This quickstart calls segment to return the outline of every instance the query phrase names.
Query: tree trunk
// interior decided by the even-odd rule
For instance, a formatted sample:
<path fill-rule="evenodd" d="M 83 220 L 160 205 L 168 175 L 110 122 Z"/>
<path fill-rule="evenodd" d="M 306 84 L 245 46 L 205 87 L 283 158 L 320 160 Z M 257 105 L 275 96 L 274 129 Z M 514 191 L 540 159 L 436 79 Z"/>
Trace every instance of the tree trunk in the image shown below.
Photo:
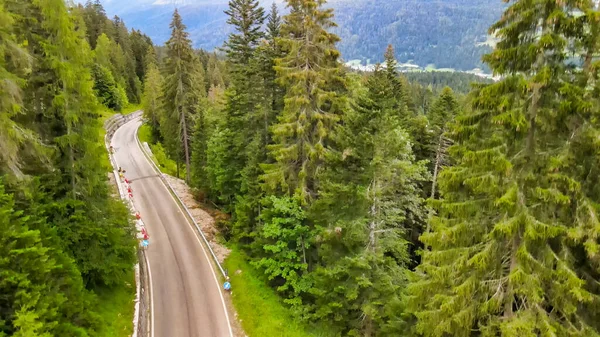
<path fill-rule="evenodd" d="M 507 288 L 507 294 L 505 298 L 504 309 L 504 317 L 509 318 L 513 315 L 513 301 L 514 303 L 513 287 L 509 281 Z M 517 251 L 520 245 L 520 234 L 518 233 L 516 237 L 513 239 L 511 251 L 511 257 L 509 271 L 509 276 L 511 272 L 512 273 L 517 266 Z"/>

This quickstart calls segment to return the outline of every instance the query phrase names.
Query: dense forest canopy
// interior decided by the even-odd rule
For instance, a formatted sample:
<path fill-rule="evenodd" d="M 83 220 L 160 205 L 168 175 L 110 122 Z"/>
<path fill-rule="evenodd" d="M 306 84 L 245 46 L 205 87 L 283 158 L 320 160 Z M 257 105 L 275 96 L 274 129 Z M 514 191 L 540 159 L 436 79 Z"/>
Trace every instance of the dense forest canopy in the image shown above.
<path fill-rule="evenodd" d="M 377 47 L 382 63 L 369 73 L 353 73 L 342 66 L 339 47 L 346 43 L 336 33 L 335 3 L 322 0 L 287 0 L 285 12 L 275 5 L 265 10 L 257 0 L 230 0 L 226 13 L 231 32 L 223 47 L 226 59 L 202 51 L 189 58 L 192 43 L 177 11 L 173 17 L 171 35 L 163 64 L 163 97 L 175 90 L 166 79 L 187 75 L 169 64 L 179 64 L 200 74 L 183 85 L 199 99 L 181 100 L 174 111 L 172 100 L 146 114 L 157 143 L 167 144 L 168 155 L 179 163 L 200 199 L 213 203 L 232 216 L 220 225 L 226 241 L 242 249 L 251 263 L 298 317 L 321 327 L 333 336 L 600 336 L 598 245 L 599 239 L 597 180 L 598 65 L 599 11 L 594 1 L 514 0 L 495 5 L 507 9 L 490 28 L 498 42 L 482 59 L 501 79 L 472 84 L 470 75 L 447 73 L 398 73 L 399 63 L 424 44 L 456 44 L 455 30 L 440 31 L 426 27 L 434 16 L 415 17 L 415 24 L 440 36 L 415 43 L 414 29 L 402 33 L 414 40 L 396 45 L 364 44 L 365 48 Z M 392 5 L 408 6 L 408 2 L 387 2 L 383 9 L 362 12 L 370 25 L 385 25 Z M 437 5 L 453 7 L 449 14 L 464 11 L 455 1 Z M 476 51 L 463 50 L 462 59 L 479 58 Z M 146 80 L 145 87 L 161 84 L 160 76 Z M 356 34 L 368 34 L 357 25 Z M 173 53 L 183 44 L 185 53 Z M 468 2 L 485 7 L 488 2 Z M 570 66 L 575 57 L 580 67 Z"/>
<path fill-rule="evenodd" d="M 0 108 L 0 171 L 0 336 L 92 336 L 101 322 L 94 310 L 96 288 L 117 284 L 133 263 L 135 250 L 124 206 L 113 199 L 106 178 L 98 121 L 102 109 L 119 110 L 129 102 L 141 102 L 154 147 L 158 145 L 177 166 L 177 173 L 193 188 L 199 200 L 215 205 L 232 217 L 219 223 L 223 239 L 242 250 L 252 265 L 297 318 L 318 327 L 327 336 L 566 336 L 579 337 L 600 336 L 600 234 L 598 192 L 599 84 L 600 9 L 595 1 L 509 0 L 490 29 L 498 43 L 481 59 L 501 79 L 470 84 L 469 76 L 450 73 L 401 74 L 397 68 L 412 46 L 376 44 L 381 62 L 369 73 L 355 73 L 342 66 L 336 11 L 324 0 L 285 0 L 285 10 L 275 5 L 263 9 L 259 0 L 230 0 L 225 12 L 229 34 L 221 55 L 196 49 L 184 16 L 176 9 L 170 20 L 170 36 L 164 46 L 155 48 L 143 32 L 128 29 L 119 17 L 108 19 L 99 1 L 67 8 L 62 0 L 40 1 L 0 0 Z"/>
<path fill-rule="evenodd" d="M 97 291 L 123 286 L 131 281 L 136 254 L 136 243 L 128 209 L 116 198 L 107 178 L 109 168 L 99 119 L 109 108 L 119 110 L 130 102 L 138 102 L 145 69 L 143 58 L 151 43 L 149 38 L 137 31 L 129 31 L 120 18 L 108 19 L 100 5 L 90 3 L 85 6 L 70 7 L 62 0 L 29 1 L 17 0 L 0 0 L 0 319 L 0 336 L 102 336 L 105 327 L 116 318 L 100 315 Z"/>

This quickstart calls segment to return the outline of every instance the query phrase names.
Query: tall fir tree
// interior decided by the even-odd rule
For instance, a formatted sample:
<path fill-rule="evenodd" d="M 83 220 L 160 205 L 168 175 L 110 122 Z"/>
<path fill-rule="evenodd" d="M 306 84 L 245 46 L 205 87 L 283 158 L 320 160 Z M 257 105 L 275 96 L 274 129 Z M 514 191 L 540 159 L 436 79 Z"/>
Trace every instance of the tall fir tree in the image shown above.
<path fill-rule="evenodd" d="M 16 117 L 22 113 L 22 88 L 25 83 L 23 77 L 27 75 L 27 70 L 31 65 L 31 56 L 16 43 L 12 27 L 14 20 L 13 15 L 4 9 L 4 1 L 0 1 L 0 76 L 3 80 L 0 83 L 0 121 L 0 157 L 0 174 L 10 173 L 22 176 L 21 167 L 23 156 L 40 153 L 40 142 L 32 131 L 28 130 L 27 126 L 17 122 Z"/>
<path fill-rule="evenodd" d="M 194 98 L 198 93 L 193 90 L 197 65 L 197 61 L 193 53 L 192 44 L 181 17 L 176 9 L 171 24 L 171 38 L 166 42 L 167 54 L 164 71 L 166 75 L 163 87 L 163 100 L 165 117 L 162 126 L 163 138 L 172 140 L 166 144 L 171 155 L 179 164 L 183 158 L 186 168 L 186 182 L 190 180 L 191 136 L 193 128 L 191 115 L 197 107 L 193 105 Z M 179 136 L 173 139 L 172 131 Z"/>
<path fill-rule="evenodd" d="M 287 0 L 291 13 L 285 16 L 278 42 L 284 54 L 282 58 L 277 59 L 275 68 L 280 82 L 286 89 L 285 106 L 281 115 L 272 130 L 274 143 L 269 149 L 270 154 L 277 162 L 265 166 L 266 171 L 264 177 L 271 190 L 280 189 L 289 196 L 297 195 L 304 204 L 308 204 L 316 197 L 318 189 L 316 174 L 323 165 L 329 137 L 332 130 L 346 104 L 342 93 L 345 89 L 344 71 L 338 61 L 340 54 L 335 45 L 339 38 L 327 30 L 334 27 L 333 10 L 321 8 L 326 1 L 318 0 Z"/>
<path fill-rule="evenodd" d="M 161 99 L 161 92 L 163 84 L 163 79 L 158 67 L 153 45 L 147 49 L 145 72 L 146 74 L 144 81 L 144 93 L 142 99 L 142 107 L 144 112 L 144 116 L 151 129 L 152 141 L 157 142 L 161 140 L 160 123 L 161 110 L 163 106 Z"/>
<path fill-rule="evenodd" d="M 224 48 L 227 54 L 229 62 L 233 65 L 238 67 L 237 71 L 242 71 L 253 56 L 254 50 L 260 40 L 264 35 L 261 29 L 265 19 L 264 9 L 262 8 L 257 0 L 229 0 L 229 7 L 225 12 L 228 17 L 227 23 L 234 27 L 236 32 L 230 34 Z"/>
<path fill-rule="evenodd" d="M 456 143 L 450 149 L 455 165 L 441 172 L 439 182 L 442 199 L 435 203 L 436 214 L 431 220 L 432 232 L 423 235 L 422 240 L 430 248 L 424 252 L 422 265 L 418 269 L 420 281 L 411 286 L 411 310 L 417 318 L 416 332 L 425 336 L 598 336 L 597 314 L 585 309 L 598 306 L 597 288 L 589 283 L 590 260 L 597 256 L 597 236 L 585 234 L 598 231 L 596 193 L 586 187 L 594 165 L 584 165 L 581 149 L 588 147 L 599 134 L 595 113 L 598 103 L 587 98 L 595 86 L 577 82 L 583 70 L 569 65 L 569 57 L 575 57 L 582 61 L 585 54 L 576 48 L 592 34 L 598 13 L 592 1 L 532 1 L 514 0 L 501 18 L 490 30 L 499 40 L 494 51 L 483 58 L 496 74 L 505 76 L 498 83 L 478 87 L 473 94 L 473 111 L 460 116 L 452 132 Z M 597 150 L 586 154 L 597 158 Z"/>
<path fill-rule="evenodd" d="M 321 197 L 314 204 L 312 216 L 321 229 L 319 252 L 321 264 L 312 275 L 314 286 L 310 291 L 315 297 L 313 308 L 314 317 L 329 322 L 345 335 L 368 336 L 384 335 L 384 326 L 391 320 L 399 320 L 401 313 L 392 309 L 392 305 L 401 302 L 402 292 L 407 283 L 407 270 L 410 265 L 409 246 L 411 231 L 421 223 L 425 212 L 418 183 L 426 178 L 424 163 L 415 163 L 409 135 L 402 129 L 400 117 L 395 109 L 388 106 L 389 100 L 385 92 L 394 89 L 385 72 L 378 66 L 367 81 L 367 93 L 359 92 L 352 109 L 345 114 L 335 134 L 335 150 L 328 154 L 328 164 L 321 177 Z M 332 290 L 331 284 L 337 284 Z"/>
<path fill-rule="evenodd" d="M 222 174 L 231 174 L 231 176 L 221 176 L 222 183 L 219 184 L 219 188 L 212 189 L 219 194 L 218 200 L 224 201 L 224 205 L 227 210 L 232 210 L 236 199 L 240 196 L 243 170 L 246 165 L 248 154 L 247 145 L 252 140 L 255 129 L 254 125 L 257 107 L 260 96 L 260 86 L 256 86 L 256 68 L 253 64 L 255 56 L 255 50 L 264 34 L 261 29 L 265 19 L 264 11 L 257 0 L 230 0 L 228 9 L 224 12 L 228 15 L 228 24 L 232 25 L 234 29 L 225 43 L 224 49 L 228 57 L 228 62 L 232 75 L 231 84 L 226 92 L 226 123 L 224 132 L 232 135 L 224 140 L 226 144 L 222 145 L 230 152 L 219 157 L 223 158 L 222 164 L 228 166 L 213 170 Z"/>
<path fill-rule="evenodd" d="M 451 88 L 445 87 L 440 95 L 433 104 L 428 115 L 430 136 L 431 142 L 429 148 L 429 167 L 432 174 L 431 189 L 429 196 L 432 199 L 436 197 L 436 191 L 437 177 L 444 166 L 449 164 L 448 149 L 451 144 L 451 139 L 449 139 L 447 134 L 449 130 L 450 123 L 459 113 L 460 107 Z"/>
<path fill-rule="evenodd" d="M 260 166 L 268 160 L 266 146 L 271 143 L 271 136 L 270 129 L 283 107 L 284 88 L 276 82 L 277 75 L 274 69 L 275 60 L 283 56 L 277 42 L 280 35 L 281 21 L 276 4 L 274 3 L 268 16 L 265 39 L 255 50 L 255 55 L 250 62 L 250 66 L 256 70 L 256 78 L 253 82 L 255 100 L 253 112 L 247 124 L 253 131 L 252 139 L 246 147 L 246 163 L 241 175 L 240 194 L 236 200 L 235 211 L 235 221 L 233 225 L 233 234 L 238 239 L 249 239 L 254 231 L 262 208 L 261 200 L 264 194 L 260 177 L 263 172 Z"/>
<path fill-rule="evenodd" d="M 86 27 L 86 35 L 88 42 L 92 49 L 96 49 L 97 38 L 106 31 L 107 18 L 106 13 L 100 1 L 101 0 L 93 0 L 95 1 L 88 0 L 85 4 L 83 15 Z"/>

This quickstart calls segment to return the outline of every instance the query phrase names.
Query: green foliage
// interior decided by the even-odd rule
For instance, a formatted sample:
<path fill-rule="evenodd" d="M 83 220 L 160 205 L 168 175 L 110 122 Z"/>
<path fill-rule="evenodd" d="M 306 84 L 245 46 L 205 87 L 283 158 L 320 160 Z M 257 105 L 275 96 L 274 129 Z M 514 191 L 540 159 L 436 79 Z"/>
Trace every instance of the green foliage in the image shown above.
<path fill-rule="evenodd" d="M 0 139 L 4 156 L 0 158 L 0 170 L 3 175 L 0 184 L 0 291 L 0 336 L 95 336 L 102 322 L 97 313 L 95 291 L 100 284 L 111 286 L 120 283 L 126 274 L 131 275 L 136 247 L 127 210 L 122 203 L 112 199 L 107 184 L 105 165 L 106 157 L 98 119 L 103 117 L 96 93 L 102 93 L 101 101 L 114 93 L 115 81 L 111 80 L 113 63 L 96 70 L 92 53 L 87 42 L 81 8 L 68 8 L 63 0 L 31 1 L 2 0 L 0 6 L 0 73 L 2 77 L 0 95 Z M 101 68 L 96 84 L 91 74 Z"/>
<path fill-rule="evenodd" d="M 197 98 L 203 94 L 199 87 L 204 80 L 199 74 L 199 63 L 193 53 L 192 46 L 179 13 L 175 10 L 170 27 L 172 31 L 171 37 L 167 43 L 167 57 L 165 61 L 165 76 L 162 93 L 163 113 L 161 124 L 161 131 L 169 154 L 178 164 L 183 157 L 186 169 L 186 180 L 190 178 L 191 136 L 193 128 L 191 115 L 198 109 Z M 170 134 L 177 134 L 177 138 L 171 137 Z"/>
<path fill-rule="evenodd" d="M 142 100 L 142 108 L 144 112 L 144 117 L 147 123 L 150 125 L 152 138 L 147 142 L 151 144 L 161 140 L 160 127 L 161 108 L 163 104 L 161 100 L 161 91 L 163 83 L 163 78 L 156 64 L 153 47 L 148 52 L 147 58 L 149 62 L 146 67 L 147 67 L 146 77 L 144 80 L 144 92 Z"/>
<path fill-rule="evenodd" d="M 429 87 L 429 89 L 438 93 L 442 91 L 445 87 L 449 87 L 458 94 L 468 94 L 472 87 L 471 83 L 485 83 L 489 84 L 493 82 L 492 80 L 486 79 L 476 75 L 465 73 L 457 72 L 431 71 L 429 72 L 407 72 L 402 74 L 409 82 L 420 85 L 423 89 Z M 418 93 L 413 93 L 414 95 Z"/>
<path fill-rule="evenodd" d="M 150 126 L 144 123 L 138 130 L 138 136 L 141 142 L 145 142 L 149 144 L 152 154 L 151 158 L 160 169 L 165 173 L 172 176 L 177 176 L 178 172 L 178 167 L 176 162 L 169 158 L 163 146 L 160 142 L 154 143 L 151 141 L 153 140 L 152 133 Z"/>
<path fill-rule="evenodd" d="M 0 173 L 10 173 L 21 175 L 21 156 L 41 154 L 39 140 L 35 134 L 19 123 L 14 119 L 21 113 L 22 105 L 22 88 L 25 83 L 22 77 L 26 75 L 31 63 L 31 56 L 16 43 L 13 31 L 14 18 L 12 13 L 8 12 L 4 9 L 4 1 L 0 1 L 0 76 L 1 80 L 0 85 L 0 118 L 0 149 Z"/>
<path fill-rule="evenodd" d="M 263 210 L 259 218 L 260 224 L 257 233 L 257 244 L 259 248 L 257 254 L 260 258 L 252 264 L 262 269 L 269 280 L 274 284 L 278 285 L 277 290 L 292 297 L 296 296 L 303 291 L 307 291 L 310 285 L 303 276 L 308 267 L 306 255 L 306 251 L 311 243 L 307 240 L 310 236 L 309 227 L 305 225 L 306 216 L 298 200 L 287 197 L 279 198 L 272 195 L 262 200 Z"/>
<path fill-rule="evenodd" d="M 231 296 L 245 333 L 249 336 L 272 336 L 303 337 L 334 336 L 321 325 L 316 329 L 309 329 L 293 315 L 292 311 L 283 304 L 277 295 L 267 284 L 263 273 L 248 262 L 248 257 L 243 254 L 238 247 L 233 247 L 232 251 L 225 262 L 226 269 L 241 272 L 231 274 L 231 282 L 234 290 Z M 270 317 L 266 321 L 264 317 Z M 311 334 L 312 330 L 318 330 Z"/>
<path fill-rule="evenodd" d="M 3 296 L 0 302 L 3 309 L 0 315 L 0 332 L 25 336 L 32 333 L 57 335 L 63 333 L 75 336 L 87 336 L 85 329 L 91 327 L 94 322 L 92 316 L 82 311 L 87 296 L 72 260 L 56 246 L 57 236 L 50 228 L 44 217 L 30 211 L 31 216 L 26 216 L 23 212 L 16 209 L 13 198 L 5 192 L 4 183 L 0 181 L 0 292 Z"/>
<path fill-rule="evenodd" d="M 227 165 L 233 155 L 227 147 L 228 140 L 234 136 L 228 128 L 215 130 L 211 133 L 207 143 L 206 162 L 207 160 L 206 174 L 211 186 L 210 191 L 220 203 L 227 205 L 233 203 L 236 187 L 236 182 L 228 179 L 235 175 L 234 168 Z"/>
<path fill-rule="evenodd" d="M 128 104 L 126 95 L 123 89 L 116 84 L 110 70 L 96 63 L 93 68 L 94 84 L 94 90 L 96 91 L 96 95 L 102 104 L 111 109 L 120 112 L 124 106 Z"/>
<path fill-rule="evenodd" d="M 224 12 L 229 16 L 227 23 L 231 25 L 236 29 L 237 33 L 231 33 L 228 40 L 225 44 L 225 48 L 230 62 L 234 65 L 240 66 L 246 64 L 252 58 L 254 49 L 264 34 L 260 29 L 265 20 L 264 9 L 259 6 L 258 0 L 229 0 L 229 8 Z"/>
<path fill-rule="evenodd" d="M 499 83 L 478 87 L 473 93 L 473 110 L 461 115 L 451 132 L 456 142 L 449 151 L 456 164 L 442 171 L 439 180 L 442 199 L 435 203 L 436 214 L 431 221 L 432 231 L 423 235 L 422 240 L 431 249 L 424 252 L 422 265 L 417 269 L 420 280 L 411 286 L 411 310 L 418 319 L 416 330 L 424 336 L 472 336 L 474 326 L 482 335 L 527 336 L 545 335 L 568 336 L 598 336 L 597 311 L 586 310 L 598 305 L 597 288 L 590 284 L 589 270 L 593 270 L 597 236 L 581 234 L 597 230 L 597 209 L 593 200 L 596 194 L 583 187 L 588 185 L 587 177 L 595 171 L 596 153 L 583 160 L 580 150 L 589 146 L 592 137 L 598 134 L 594 112 L 598 105 L 593 95 L 596 83 L 589 81 L 591 69 L 570 67 L 566 61 L 572 55 L 564 46 L 580 46 L 578 53 L 583 60 L 593 47 L 577 44 L 589 38 L 598 39 L 592 21 L 582 20 L 580 16 L 597 17 L 597 12 L 591 2 L 514 1 L 492 30 L 500 40 L 495 50 L 484 58 L 496 73 L 506 75 Z"/>
<path fill-rule="evenodd" d="M 401 293 L 407 282 L 405 274 L 410 263 L 409 242 L 411 232 L 420 232 L 424 214 L 418 183 L 426 177 L 423 163 L 415 163 L 409 136 L 401 127 L 401 118 L 397 113 L 396 104 L 390 104 L 390 100 L 394 98 L 393 81 L 389 81 L 386 72 L 378 70 L 367 79 L 366 93 L 359 93 L 353 108 L 344 115 L 335 137 L 335 151 L 328 155 L 328 167 L 323 171 L 320 198 L 313 206 L 311 216 L 320 228 L 319 243 L 320 265 L 311 275 L 315 283 L 309 292 L 315 297 L 311 309 L 312 317 L 329 322 L 345 335 L 379 335 L 389 320 L 396 321 L 400 319 L 400 312 L 395 312 L 390 308 L 401 301 Z"/>
<path fill-rule="evenodd" d="M 336 25 L 332 22 L 333 10 L 321 8 L 322 1 L 309 1 L 291 0 L 287 2 L 291 12 L 285 18 L 281 30 L 281 37 L 277 41 L 285 56 L 276 60 L 276 69 L 279 81 L 286 89 L 285 106 L 276 124 L 272 128 L 274 143 L 268 147 L 270 155 L 277 163 L 265 165 L 265 179 L 271 190 L 281 189 L 288 195 L 297 195 L 305 202 L 309 202 L 316 197 L 317 189 L 316 173 L 323 164 L 328 137 L 345 106 L 344 98 L 341 94 L 345 86 L 342 68 L 338 62 L 339 53 L 335 48 L 335 43 L 339 41 L 338 37 L 326 30 Z"/>

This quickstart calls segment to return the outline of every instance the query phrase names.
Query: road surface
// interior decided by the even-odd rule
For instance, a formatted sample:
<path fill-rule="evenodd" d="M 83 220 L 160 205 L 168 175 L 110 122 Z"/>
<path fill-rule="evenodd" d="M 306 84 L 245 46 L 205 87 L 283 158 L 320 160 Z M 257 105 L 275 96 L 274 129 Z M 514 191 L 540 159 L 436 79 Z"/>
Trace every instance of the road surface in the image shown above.
<path fill-rule="evenodd" d="M 150 267 L 153 316 L 151 330 L 151 337 L 227 337 L 232 336 L 220 284 L 210 263 L 208 253 L 200 242 L 199 236 L 191 226 L 176 202 L 172 197 L 139 147 L 135 135 L 141 123 L 138 118 L 124 125 L 116 131 L 112 140 L 117 164 L 126 171 L 125 177 L 131 181 L 135 207 L 140 213 L 150 236 L 150 244 L 147 250 L 147 255 Z"/>

